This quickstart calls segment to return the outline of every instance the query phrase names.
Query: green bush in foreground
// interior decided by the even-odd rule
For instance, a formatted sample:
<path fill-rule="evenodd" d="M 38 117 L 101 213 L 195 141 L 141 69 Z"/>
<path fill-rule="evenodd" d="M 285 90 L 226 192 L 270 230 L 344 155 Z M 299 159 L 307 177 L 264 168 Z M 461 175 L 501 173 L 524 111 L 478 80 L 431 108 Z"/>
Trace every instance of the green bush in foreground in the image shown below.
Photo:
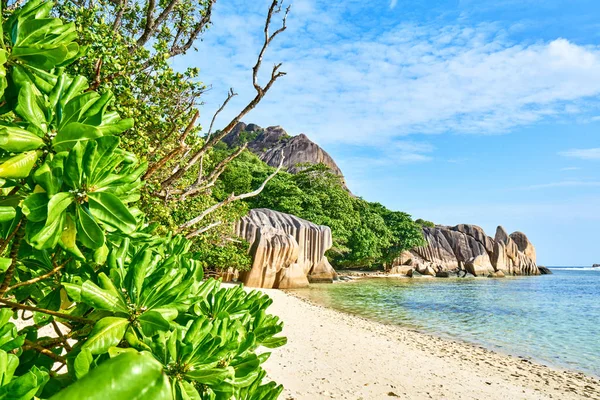
<path fill-rule="evenodd" d="M 258 347 L 274 348 L 285 344 L 285 338 L 275 336 L 283 329 L 278 318 L 265 313 L 272 300 L 262 293 L 220 288 L 218 280 L 203 280 L 203 265 L 188 252 L 192 243 L 180 236 L 156 237 L 141 211 L 136 208 L 146 165 L 121 147 L 118 135 L 131 127 L 134 121 L 121 119 L 112 109 L 112 93 L 91 91 L 85 78 L 68 76 L 62 69 L 84 52 L 76 42 L 76 27 L 50 16 L 52 2 L 32 0 L 3 20 L 0 46 L 0 308 L 0 399 L 258 399 L 276 399 L 283 388 L 272 382 L 263 384 L 265 373 L 261 366 L 270 353 L 257 354 Z M 32 313 L 30 326 L 19 330 L 10 319 Z M 42 337 L 42 328 L 50 328 L 54 337 Z"/>

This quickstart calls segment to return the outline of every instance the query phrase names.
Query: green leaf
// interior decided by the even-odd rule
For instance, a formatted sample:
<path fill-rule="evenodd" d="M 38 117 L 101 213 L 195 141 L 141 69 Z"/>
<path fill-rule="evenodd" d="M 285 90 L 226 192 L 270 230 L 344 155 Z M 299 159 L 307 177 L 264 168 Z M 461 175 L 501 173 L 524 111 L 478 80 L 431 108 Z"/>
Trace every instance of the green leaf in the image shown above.
<path fill-rule="evenodd" d="M 96 218 L 108 225 L 118 229 L 124 233 L 129 234 L 136 230 L 137 221 L 122 202 L 115 195 L 104 192 L 94 192 L 88 194 L 88 199 L 91 213 Z"/>
<path fill-rule="evenodd" d="M 63 62 L 67 57 L 69 53 L 67 46 L 61 45 L 53 47 L 49 47 L 42 45 L 28 45 L 30 46 L 17 47 L 13 48 L 11 56 L 20 60 L 29 65 L 45 70 L 51 70 L 57 65 Z"/>
<path fill-rule="evenodd" d="M 163 372 L 163 366 L 151 356 L 141 353 L 126 352 L 104 362 L 81 379 L 52 397 L 51 400 L 138 400 L 172 400 L 171 390 L 168 378 Z"/>
<path fill-rule="evenodd" d="M 142 314 L 138 319 L 140 323 L 143 332 L 145 336 L 151 337 L 160 331 L 168 331 L 170 326 L 169 322 L 163 318 L 161 314 L 157 312 L 153 311 L 147 311 Z"/>
<path fill-rule="evenodd" d="M 76 257 L 80 259 L 85 259 L 85 257 L 82 253 L 78 247 L 76 243 L 76 236 L 77 234 L 76 225 L 72 219 L 69 215 L 67 215 L 62 233 L 60 238 L 59 243 L 63 248 Z"/>
<path fill-rule="evenodd" d="M 56 246 L 61 235 L 66 218 L 66 209 L 73 201 L 73 196 L 69 193 L 62 192 L 52 196 L 48 204 L 48 217 L 44 226 L 40 231 L 31 238 L 31 243 L 36 249 L 50 248 Z"/>
<path fill-rule="evenodd" d="M 0 128 L 0 148 L 10 152 L 21 152 L 35 150 L 41 147 L 44 143 L 43 139 L 37 135 L 21 128 L 9 126 Z"/>
<path fill-rule="evenodd" d="M 112 136 L 104 136 L 88 143 L 84 157 L 83 164 L 84 171 L 88 179 L 88 183 L 91 185 L 97 183 L 98 178 L 102 176 L 108 172 L 112 172 L 111 156 L 118 146 L 120 141 L 118 137 Z M 111 171 L 103 171 L 109 166 Z"/>
<path fill-rule="evenodd" d="M 0 272 L 5 272 L 12 263 L 12 258 L 0 257 Z"/>
<path fill-rule="evenodd" d="M 18 104 L 15 109 L 15 112 L 25 120 L 39 129 L 43 132 L 47 132 L 47 124 L 46 117 L 38 101 L 38 97 L 37 90 L 33 84 L 29 82 L 25 82 L 19 92 L 18 99 Z"/>
<path fill-rule="evenodd" d="M 202 369 L 192 370 L 185 373 L 185 377 L 195 381 L 209 386 L 216 385 L 222 382 L 226 379 L 230 379 L 234 377 L 235 373 L 234 369 L 231 367 L 227 367 L 223 368 L 218 368 Z"/>
<path fill-rule="evenodd" d="M 121 296 L 118 296 L 108 290 L 102 289 L 92 282 L 88 280 L 89 281 L 84 282 L 82 286 L 81 297 L 82 301 L 97 309 L 115 312 L 129 313 L 126 304 Z"/>
<path fill-rule="evenodd" d="M 90 353 L 95 355 L 107 352 L 110 347 L 118 345 L 123 338 L 130 323 L 126 318 L 112 317 L 105 317 L 96 323 L 87 341 L 82 345 L 82 350 L 88 349 Z"/>
<path fill-rule="evenodd" d="M 53 147 L 58 152 L 71 150 L 78 142 L 98 138 L 102 136 L 102 132 L 96 127 L 90 125 L 86 125 L 78 122 L 74 122 L 65 126 L 58 131 L 56 136 L 53 140 Z"/>
<path fill-rule="evenodd" d="M 29 151 L 17 155 L 9 159 L 0 165 L 0 178 L 7 178 L 18 179 L 27 177 L 38 159 L 39 152 L 35 151 Z"/>
<path fill-rule="evenodd" d="M 92 364 L 93 360 L 93 356 L 91 352 L 88 348 L 84 348 L 80 352 L 75 359 L 74 364 L 74 369 L 75 375 L 79 380 L 88 373 L 90 369 L 90 365 Z"/>
<path fill-rule="evenodd" d="M 33 193 L 26 198 L 23 202 L 22 207 L 22 211 L 28 220 L 34 222 L 41 222 L 47 219 L 48 213 L 48 204 L 49 202 L 47 193 Z"/>
<path fill-rule="evenodd" d="M 13 220 L 16 216 L 16 210 L 14 207 L 6 206 L 0 206 L 0 222 L 5 222 Z"/>
<path fill-rule="evenodd" d="M 76 210 L 76 215 L 77 239 L 86 247 L 92 249 L 99 249 L 105 244 L 105 236 L 103 232 L 89 212 L 89 210 L 83 206 L 77 205 Z"/>

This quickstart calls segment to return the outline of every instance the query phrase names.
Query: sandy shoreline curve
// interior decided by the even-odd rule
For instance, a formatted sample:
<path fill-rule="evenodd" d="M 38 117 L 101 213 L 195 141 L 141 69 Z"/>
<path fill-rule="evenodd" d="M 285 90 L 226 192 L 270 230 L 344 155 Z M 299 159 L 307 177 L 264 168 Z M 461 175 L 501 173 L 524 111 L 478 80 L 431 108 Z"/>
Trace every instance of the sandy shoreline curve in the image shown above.
<path fill-rule="evenodd" d="M 481 347 L 437 337 L 398 326 L 387 325 L 320 306 L 285 291 L 261 289 L 274 300 L 269 312 L 279 316 L 285 323 L 283 334 L 288 337 L 288 345 L 274 350 L 265 366 L 270 378 L 284 385 L 285 391 L 280 398 L 285 400 L 324 399 L 332 398 L 357 400 L 386 399 L 579 399 L 600 399 L 600 379 L 580 373 L 555 369 L 523 359 L 494 352 Z"/>

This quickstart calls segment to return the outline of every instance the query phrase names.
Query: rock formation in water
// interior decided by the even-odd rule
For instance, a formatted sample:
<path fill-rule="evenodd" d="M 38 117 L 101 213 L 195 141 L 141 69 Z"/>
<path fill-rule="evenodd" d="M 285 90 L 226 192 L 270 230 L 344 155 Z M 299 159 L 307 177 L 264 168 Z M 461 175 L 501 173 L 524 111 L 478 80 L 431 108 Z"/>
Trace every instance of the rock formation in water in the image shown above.
<path fill-rule="evenodd" d="M 483 229 L 474 225 L 461 224 L 453 227 L 437 226 L 433 228 L 426 227 L 422 229 L 428 245 L 404 253 L 401 257 L 396 260 L 390 272 L 395 273 L 406 274 L 413 269 L 421 274 L 435 276 L 446 276 L 445 272 L 458 272 L 467 273 L 477 276 L 538 275 L 542 273 L 536 264 L 536 250 L 524 233 L 518 232 L 508 235 L 504 228 L 498 227 L 494 238 L 487 236 Z"/>
<path fill-rule="evenodd" d="M 235 146 L 239 144 L 243 132 L 250 133 L 248 144 L 248 149 L 255 153 L 258 157 L 269 165 L 274 167 L 278 166 L 281 160 L 282 152 L 284 156 L 284 166 L 288 172 L 295 173 L 300 172 L 302 164 L 317 164 L 321 163 L 325 165 L 334 173 L 343 178 L 343 174 L 331 156 L 319 146 L 310 140 L 306 135 L 302 134 L 295 136 L 290 136 L 281 126 L 274 126 L 263 128 L 255 124 L 247 124 L 240 122 L 236 126 L 228 135 L 223 138 L 223 141 L 230 146 Z"/>
<path fill-rule="evenodd" d="M 239 278 L 246 286 L 265 288 L 296 288 L 308 286 L 309 282 L 331 282 L 338 276 L 323 254 L 333 245 L 330 227 L 318 225 L 292 215 L 266 209 L 253 209 L 235 225 L 235 233 L 250 243 L 250 253 L 254 262 L 250 270 L 239 274 Z"/>

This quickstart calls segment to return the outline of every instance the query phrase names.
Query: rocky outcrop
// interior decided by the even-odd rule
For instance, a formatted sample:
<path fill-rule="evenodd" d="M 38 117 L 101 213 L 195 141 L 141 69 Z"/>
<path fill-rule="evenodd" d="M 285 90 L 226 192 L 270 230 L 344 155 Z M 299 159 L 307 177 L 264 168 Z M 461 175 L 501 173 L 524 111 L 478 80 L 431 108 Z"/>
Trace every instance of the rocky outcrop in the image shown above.
<path fill-rule="evenodd" d="M 431 275 L 432 271 L 439 276 L 441 271 L 447 271 L 456 272 L 461 271 L 477 276 L 487 276 L 500 277 L 508 275 L 539 275 L 541 271 L 536 264 L 536 250 L 524 233 L 518 232 L 508 235 L 503 227 L 498 227 L 494 238 L 489 237 L 479 226 L 462 224 L 453 227 L 437 226 L 433 228 L 425 227 L 423 231 L 427 245 L 404 253 L 395 262 L 392 268 L 391 273 L 401 273 L 406 270 L 407 264 L 421 274 Z"/>
<path fill-rule="evenodd" d="M 237 146 L 242 140 L 243 135 L 248 142 L 248 148 L 262 160 L 272 166 L 278 166 L 281 161 L 282 153 L 284 157 L 284 166 L 288 172 L 295 173 L 299 172 L 303 168 L 302 164 L 323 164 L 329 168 L 335 174 L 343 178 L 342 172 L 330 155 L 319 146 L 310 140 L 306 135 L 302 134 L 295 136 L 290 136 L 281 126 L 274 126 L 263 128 L 255 124 L 246 124 L 241 122 L 222 140 L 230 146 Z"/>
<path fill-rule="evenodd" d="M 239 278 L 246 286 L 266 288 L 296 288 L 308 286 L 309 282 L 331 282 L 338 276 L 323 254 L 333 245 L 330 227 L 318 225 L 292 215 L 266 209 L 253 209 L 235 225 L 235 233 L 250 243 L 249 251 L 253 260 L 251 270 L 239 273 Z"/>

